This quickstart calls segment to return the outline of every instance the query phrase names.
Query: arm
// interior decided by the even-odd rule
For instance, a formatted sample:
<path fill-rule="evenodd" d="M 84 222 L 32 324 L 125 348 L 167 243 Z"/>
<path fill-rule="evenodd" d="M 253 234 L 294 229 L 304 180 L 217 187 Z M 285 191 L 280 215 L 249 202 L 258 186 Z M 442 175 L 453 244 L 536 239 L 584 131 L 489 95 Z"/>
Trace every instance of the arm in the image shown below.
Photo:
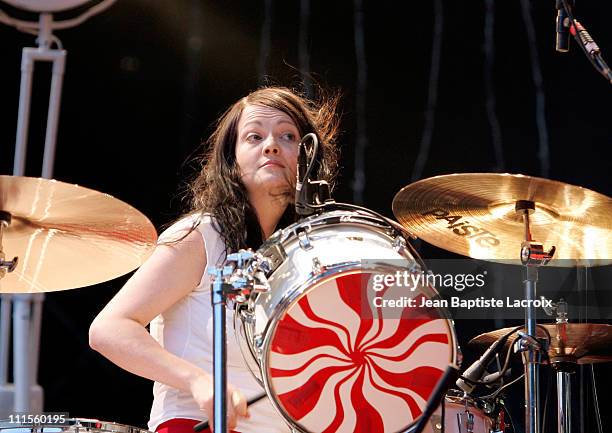
<path fill-rule="evenodd" d="M 198 231 L 193 231 L 185 239 L 171 246 L 160 245 L 95 319 L 90 327 L 89 338 L 91 347 L 119 366 L 135 374 L 191 393 L 198 404 L 211 419 L 212 411 L 212 377 L 199 367 L 170 353 L 160 346 L 144 328 L 153 318 L 170 307 L 197 287 L 206 268 L 207 261 L 203 241 Z M 246 416 L 246 405 L 243 398 L 238 391 L 231 390 L 228 401 L 239 403 L 230 406 L 228 422 L 231 428 L 235 427 L 235 412 L 242 416 Z M 241 399 L 234 397 L 235 392 Z"/>

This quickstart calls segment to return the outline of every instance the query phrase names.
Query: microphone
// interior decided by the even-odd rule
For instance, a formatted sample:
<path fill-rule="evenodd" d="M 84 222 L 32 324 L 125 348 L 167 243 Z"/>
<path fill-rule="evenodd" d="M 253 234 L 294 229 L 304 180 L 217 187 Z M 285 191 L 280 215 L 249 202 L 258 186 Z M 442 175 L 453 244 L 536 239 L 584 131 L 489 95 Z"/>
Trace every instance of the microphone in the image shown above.
<path fill-rule="evenodd" d="M 319 196 L 320 184 L 327 182 L 311 179 L 311 174 L 317 175 L 319 168 L 319 160 L 318 162 L 319 150 L 318 139 L 315 133 L 308 133 L 303 137 L 298 146 L 297 176 L 295 198 L 295 207 L 296 213 L 302 217 L 311 215 L 316 211 L 311 207 Z M 307 151 L 306 144 L 310 140 L 312 144 L 312 148 Z"/>
<path fill-rule="evenodd" d="M 556 0 L 557 17 L 556 20 L 556 52 L 569 52 L 570 36 L 570 19 L 568 13 L 565 8 L 562 0 Z M 570 0 L 568 0 L 568 6 L 573 6 Z"/>
<path fill-rule="evenodd" d="M 308 215 L 308 211 L 307 204 L 304 200 L 305 194 L 308 187 L 308 179 L 305 179 L 307 172 L 308 161 L 307 160 L 307 155 L 305 147 L 304 140 L 299 143 L 298 147 L 297 170 L 296 169 L 297 177 L 295 195 L 295 210 L 298 215 Z"/>
<path fill-rule="evenodd" d="M 467 393 L 471 393 L 476 386 L 476 384 L 471 383 L 479 381 L 483 376 L 487 367 L 498 351 L 506 342 L 510 334 L 507 334 L 491 344 L 481 357 L 476 361 L 463 373 L 462 378 L 460 378 L 456 381 L 456 385 L 462 390 Z M 467 381 L 463 379 L 463 378 L 469 379 Z"/>

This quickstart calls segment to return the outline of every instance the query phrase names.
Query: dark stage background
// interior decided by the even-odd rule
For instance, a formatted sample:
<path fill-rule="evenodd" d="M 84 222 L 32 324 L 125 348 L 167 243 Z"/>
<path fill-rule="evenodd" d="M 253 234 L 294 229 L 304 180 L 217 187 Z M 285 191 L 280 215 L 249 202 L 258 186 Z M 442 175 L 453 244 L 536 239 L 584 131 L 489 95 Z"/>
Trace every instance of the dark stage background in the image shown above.
<path fill-rule="evenodd" d="M 300 83 L 300 23 L 307 23 L 305 51 L 313 81 L 342 93 L 341 176 L 335 199 L 356 202 L 390 216 L 392 196 L 412 179 L 458 172 L 505 172 L 547 177 L 611 195 L 610 85 L 594 70 L 575 43 L 568 54 L 555 53 L 555 1 L 398 2 L 290 1 L 215 2 L 195 0 L 119 0 L 113 7 L 76 28 L 57 32 L 68 52 L 54 178 L 109 193 L 143 211 L 158 228 L 176 218 L 183 206 L 177 192 L 194 167 L 186 162 L 199 152 L 201 141 L 211 132 L 211 123 L 230 104 L 265 81 L 291 86 Z M 128 277 L 95 286 L 46 296 L 43 322 L 39 380 L 45 391 L 45 411 L 68 411 L 72 417 L 91 417 L 144 427 L 151 401 L 151 382 L 122 371 L 87 347 L 88 324 Z M 34 38 L 3 25 L 0 29 L 2 96 L 0 106 L 0 174 L 11 174 L 17 114 L 21 47 L 34 46 Z M 31 177 L 40 175 L 50 67 L 38 65 L 35 76 L 27 172 Z M 578 0 L 575 12 L 605 53 L 612 53 L 612 35 L 609 24 L 612 3 Z M 456 329 L 465 354 L 464 368 L 476 358 L 464 344 L 474 335 L 499 326 L 491 321 L 457 321 Z M 611 366 L 604 364 L 595 367 L 605 432 L 612 426 L 609 391 Z M 585 414 L 577 431 L 596 432 L 590 388 L 585 387 Z M 509 399 L 515 423 L 521 424 L 522 385 L 515 385 Z M 421 255 L 426 258 L 454 257 L 439 249 L 420 243 Z M 363 194 L 354 180 L 359 161 L 364 161 Z M 431 143 L 421 169 L 414 167 L 423 144 Z M 553 428 L 557 415 L 550 401 L 547 425 Z M 533 78 L 535 65 L 541 72 L 541 93 Z M 435 47 L 434 27 L 438 29 L 439 52 Z M 310 6 L 306 21 L 300 8 Z M 598 290 L 612 289 L 604 280 Z M 549 155 L 539 149 L 547 142 Z M 428 122 L 428 103 L 434 103 Z"/>

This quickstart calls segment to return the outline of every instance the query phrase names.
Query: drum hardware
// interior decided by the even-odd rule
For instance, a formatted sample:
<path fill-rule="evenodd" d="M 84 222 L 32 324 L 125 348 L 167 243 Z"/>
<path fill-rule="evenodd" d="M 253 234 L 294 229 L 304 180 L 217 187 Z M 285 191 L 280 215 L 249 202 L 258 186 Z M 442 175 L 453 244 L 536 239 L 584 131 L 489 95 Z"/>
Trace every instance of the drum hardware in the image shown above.
<path fill-rule="evenodd" d="M 601 362 L 612 361 L 612 326 L 605 324 L 573 323 L 567 323 L 567 305 L 564 301 L 560 301 L 556 304 L 557 312 L 557 324 L 538 324 L 538 333 L 540 337 L 550 334 L 550 344 L 546 351 L 550 364 L 555 371 L 556 376 L 557 394 L 558 433 L 567 433 L 571 431 L 571 375 L 575 372 L 577 364 L 591 364 Z M 501 329 L 477 336 L 468 343 L 474 346 L 480 346 L 490 341 L 507 329 Z"/>
<path fill-rule="evenodd" d="M 538 339 L 544 338 L 549 339 L 547 334 L 551 335 L 547 351 L 547 357 L 550 363 L 565 361 L 581 365 L 612 361 L 612 325 L 591 323 L 557 323 L 553 324 L 538 324 Z M 470 340 L 469 345 L 475 348 L 481 348 L 486 347 L 505 333 L 514 328 L 504 328 L 484 333 Z M 514 344 L 515 338 L 510 337 L 506 345 Z"/>
<path fill-rule="evenodd" d="M 7 212 L 0 211 L 0 280 L 7 273 L 13 272 L 16 267 L 18 262 L 18 258 L 16 257 L 9 261 L 4 260 L 6 256 L 3 251 L 2 242 L 3 236 L 3 232 L 5 228 L 9 226 L 11 222 L 11 214 Z"/>
<path fill-rule="evenodd" d="M 314 276 L 319 275 L 326 271 L 326 268 L 316 256 L 312 260 L 312 273 Z"/>
<path fill-rule="evenodd" d="M 227 373 L 226 316 L 226 307 L 229 300 L 238 304 L 245 303 L 251 293 L 260 293 L 268 291 L 267 282 L 264 271 L 269 270 L 269 263 L 264 259 L 251 251 L 242 250 L 228 255 L 223 266 L 210 266 L 207 272 L 214 277 L 211 284 L 211 300 L 213 308 L 213 385 L 214 393 L 213 398 L 214 430 L 218 432 L 227 432 Z"/>
<path fill-rule="evenodd" d="M 406 241 L 403 237 L 398 235 L 398 236 L 395 237 L 393 241 L 393 248 L 397 251 L 399 251 L 406 248 Z"/>
<path fill-rule="evenodd" d="M 319 158 L 319 141 L 316 133 L 307 133 L 301 140 L 298 146 L 297 169 L 297 176 L 295 196 L 295 208 L 296 214 L 303 217 L 311 215 L 318 212 L 320 208 L 326 204 L 333 203 L 331 196 L 331 190 L 328 182 L 321 180 L 311 180 L 311 174 L 317 174 L 320 165 Z M 308 143 L 312 146 L 307 148 Z"/>
<path fill-rule="evenodd" d="M 307 250 L 311 250 L 313 248 L 310 242 L 307 231 L 306 230 L 302 230 L 297 233 L 299 241 L 300 248 L 307 251 Z"/>
<path fill-rule="evenodd" d="M 457 421 L 458 431 L 461 432 L 464 430 L 463 427 L 465 427 L 465 432 L 468 433 L 474 433 L 474 416 L 468 409 L 466 404 L 465 412 L 463 413 L 457 414 Z M 465 420 L 463 419 L 465 416 Z"/>

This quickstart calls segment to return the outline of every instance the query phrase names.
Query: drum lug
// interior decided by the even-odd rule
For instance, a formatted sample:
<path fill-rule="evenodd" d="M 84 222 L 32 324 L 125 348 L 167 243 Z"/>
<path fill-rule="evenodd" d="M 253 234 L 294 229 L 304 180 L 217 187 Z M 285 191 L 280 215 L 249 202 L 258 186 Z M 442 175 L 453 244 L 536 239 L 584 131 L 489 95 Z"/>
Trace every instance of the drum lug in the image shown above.
<path fill-rule="evenodd" d="M 393 241 L 393 247 L 396 252 L 398 252 L 406 248 L 406 241 L 404 237 L 397 235 Z"/>
<path fill-rule="evenodd" d="M 299 240 L 299 244 L 300 248 L 306 251 L 312 249 L 313 247 L 311 243 L 306 230 L 302 230 L 298 232 L 297 231 L 297 235 Z"/>
<path fill-rule="evenodd" d="M 255 315 L 246 308 L 244 304 L 240 306 L 239 305 L 238 309 L 241 319 L 246 323 L 252 326 L 255 322 Z"/>
<path fill-rule="evenodd" d="M 465 425 L 466 431 L 465 429 L 465 433 L 474 433 L 474 415 L 471 413 L 466 409 L 463 414 L 459 413 L 460 414 L 457 414 L 458 425 L 459 423 L 461 433 L 464 433 L 463 428 Z M 464 416 L 465 414 L 465 423 L 463 419 L 464 417 Z"/>
<path fill-rule="evenodd" d="M 320 260 L 316 257 L 315 256 L 312 260 L 312 274 L 314 275 L 318 275 L 324 272 L 325 272 L 326 268 L 325 266 L 321 264 Z"/>
<path fill-rule="evenodd" d="M 432 428 L 433 433 L 439 433 L 442 431 L 441 416 L 435 414 L 430 417 L 430 421 Z"/>
<path fill-rule="evenodd" d="M 258 354 L 261 354 L 263 347 L 263 339 L 262 335 L 255 335 L 253 339 L 255 349 L 257 350 Z"/>

